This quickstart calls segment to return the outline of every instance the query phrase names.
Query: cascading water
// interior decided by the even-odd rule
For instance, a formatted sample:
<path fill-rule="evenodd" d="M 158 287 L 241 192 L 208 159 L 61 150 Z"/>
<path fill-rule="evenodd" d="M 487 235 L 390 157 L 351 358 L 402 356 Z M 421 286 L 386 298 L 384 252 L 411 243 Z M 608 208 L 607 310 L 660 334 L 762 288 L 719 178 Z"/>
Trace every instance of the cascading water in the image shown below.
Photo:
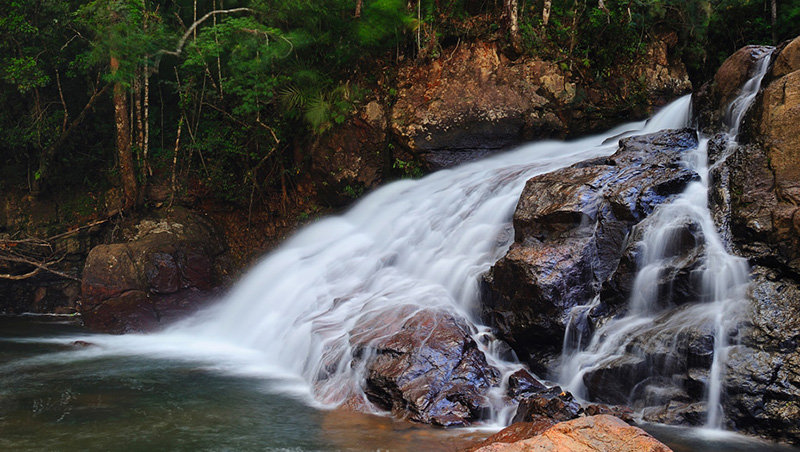
<path fill-rule="evenodd" d="M 510 221 L 520 194 L 528 178 L 585 160 L 614 153 L 618 138 L 687 126 L 690 100 L 688 95 L 666 107 L 649 121 L 627 124 L 600 135 L 571 142 L 542 142 L 451 170 L 440 171 L 418 181 L 401 181 L 387 186 L 365 197 L 345 215 L 324 219 L 302 231 L 260 262 L 218 305 L 160 334 L 91 338 L 99 349 L 82 353 L 133 354 L 205 361 L 226 372 L 250 375 L 267 375 L 290 380 L 292 387 L 312 396 L 319 403 L 332 407 L 358 396 L 363 399 L 361 368 L 351 365 L 355 352 L 348 338 L 355 324 L 379 317 L 384 324 L 399 324 L 419 310 L 439 308 L 471 320 L 476 337 L 488 331 L 476 318 L 478 279 L 505 253 L 513 237 Z M 482 346 L 490 363 L 507 374 L 521 366 L 499 359 L 490 343 Z M 494 416 L 508 415 L 508 408 L 499 406 Z"/>
<path fill-rule="evenodd" d="M 723 371 L 731 332 L 742 319 L 748 281 L 748 267 L 745 259 L 729 255 L 708 208 L 709 170 L 707 162 L 708 138 L 702 138 L 697 148 L 684 162 L 701 176 L 699 181 L 691 183 L 681 195 L 671 203 L 662 205 L 646 220 L 647 226 L 639 243 L 638 269 L 626 315 L 608 322 L 597 329 L 588 345 L 573 342 L 569 326 L 565 337 L 560 376 L 561 381 L 579 397 L 588 397 L 584 379 L 590 373 L 616 364 L 633 354 L 651 366 L 648 377 L 631 383 L 629 403 L 641 406 L 663 403 L 675 397 L 676 387 L 670 379 L 676 366 L 674 357 L 683 354 L 677 348 L 687 346 L 684 339 L 692 335 L 713 339 L 713 358 L 705 380 L 707 406 L 706 427 L 721 428 L 724 418 L 721 403 Z M 702 247 L 701 265 L 691 269 L 690 279 L 698 300 L 669 300 L 677 295 L 664 291 L 664 278 L 680 259 L 687 240 L 692 241 L 689 248 Z M 729 149 L 736 145 L 735 141 L 739 126 L 747 109 L 755 97 L 768 67 L 769 52 L 761 55 L 754 74 L 728 108 L 725 117 Z M 570 317 L 571 324 L 585 320 L 598 301 L 594 300 L 590 305 L 575 307 Z M 674 306 L 686 301 L 695 301 L 677 308 Z"/>

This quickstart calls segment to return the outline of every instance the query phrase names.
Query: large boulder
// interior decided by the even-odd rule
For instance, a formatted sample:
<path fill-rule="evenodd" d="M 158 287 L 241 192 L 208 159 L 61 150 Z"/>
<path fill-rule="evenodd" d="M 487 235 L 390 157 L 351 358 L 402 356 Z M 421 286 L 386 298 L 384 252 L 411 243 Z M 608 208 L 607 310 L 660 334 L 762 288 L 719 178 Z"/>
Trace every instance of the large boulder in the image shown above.
<path fill-rule="evenodd" d="M 526 452 L 531 451 L 544 452 L 548 451 L 557 452 L 604 452 L 608 451 L 649 452 L 670 452 L 671 449 L 651 436 L 640 428 L 628 425 L 624 421 L 609 415 L 598 415 L 596 416 L 584 417 L 560 423 L 531 438 L 511 443 L 499 442 L 479 448 L 474 452 Z"/>
<path fill-rule="evenodd" d="M 97 246 L 90 251 L 83 271 L 81 313 L 86 326 L 100 331 L 118 333 L 149 330 L 174 317 L 176 312 L 193 307 L 212 294 L 228 270 L 224 254 L 226 250 L 223 240 L 213 225 L 203 217 L 184 209 L 178 208 L 164 214 L 157 214 L 139 221 L 123 231 L 123 242 Z"/>
<path fill-rule="evenodd" d="M 397 320 L 396 313 L 372 316 L 358 322 L 351 332 L 351 344 L 356 350 L 356 360 L 365 370 L 366 380 L 364 390 L 369 400 L 381 408 L 389 410 L 397 417 L 443 426 L 468 425 L 482 417 L 489 408 L 488 391 L 500 383 L 500 372 L 486 362 L 486 358 L 470 335 L 468 324 L 465 320 L 443 311 L 406 309 L 400 316 L 401 321 L 387 322 L 391 318 Z"/>
<path fill-rule="evenodd" d="M 657 206 L 679 193 L 699 176 L 681 163 L 684 153 L 698 144 L 695 131 L 687 130 L 669 131 L 621 140 L 619 151 L 610 157 L 580 163 L 564 169 L 532 178 L 527 182 L 514 215 L 515 241 L 505 256 L 498 261 L 484 279 L 482 298 L 484 317 L 520 356 L 527 359 L 535 371 L 545 373 L 552 359 L 559 355 L 571 310 L 577 306 L 586 305 L 602 291 L 618 290 L 632 279 L 636 258 L 629 256 L 627 263 L 623 261 L 628 245 L 627 239 L 635 226 L 647 218 Z M 593 310 L 607 317 L 617 311 L 627 297 L 622 295 L 605 300 Z"/>
<path fill-rule="evenodd" d="M 736 52 L 724 61 L 712 80 L 706 83 L 693 93 L 692 102 L 694 114 L 700 128 L 708 133 L 721 131 L 730 118 L 726 118 L 727 107 L 736 98 L 746 81 L 752 77 L 757 66 L 758 61 L 771 51 L 770 47 L 753 45 L 744 47 Z"/>
<path fill-rule="evenodd" d="M 396 101 L 390 114 L 390 127 L 400 146 L 421 160 L 427 169 L 437 169 L 480 157 L 526 140 L 573 135 L 605 129 L 632 116 L 645 117 L 654 106 L 659 106 L 689 91 L 691 87 L 685 67 L 670 56 L 675 37 L 667 35 L 651 43 L 645 56 L 626 69 L 617 68 L 609 81 L 588 83 L 565 66 L 533 57 L 522 57 L 511 61 L 494 43 L 473 43 L 445 50 L 445 56 L 424 65 L 409 64 L 399 69 Z"/>
<path fill-rule="evenodd" d="M 724 385 L 726 392 L 725 413 L 733 427 L 739 430 L 770 437 L 777 440 L 800 444 L 800 425 L 797 421 L 800 416 L 800 355 L 797 348 L 800 341 L 800 285 L 797 279 L 790 278 L 771 268 L 759 265 L 753 267 L 750 297 L 750 319 L 741 329 L 741 340 L 727 355 Z"/>
<path fill-rule="evenodd" d="M 729 149 L 728 156 L 715 151 L 710 155 L 717 160 L 711 175 L 715 183 L 710 198 L 715 217 L 734 253 L 749 259 L 751 266 L 751 285 L 747 302 L 748 312 L 747 321 L 740 325 L 737 345 L 728 353 L 724 382 L 725 396 L 723 400 L 726 417 L 733 428 L 800 444 L 800 429 L 796 420 L 800 412 L 796 403 L 800 395 L 800 353 L 796 350 L 800 339 L 800 236 L 800 100 L 800 37 L 777 48 L 760 92 L 746 116 L 740 135 L 741 144 Z"/>

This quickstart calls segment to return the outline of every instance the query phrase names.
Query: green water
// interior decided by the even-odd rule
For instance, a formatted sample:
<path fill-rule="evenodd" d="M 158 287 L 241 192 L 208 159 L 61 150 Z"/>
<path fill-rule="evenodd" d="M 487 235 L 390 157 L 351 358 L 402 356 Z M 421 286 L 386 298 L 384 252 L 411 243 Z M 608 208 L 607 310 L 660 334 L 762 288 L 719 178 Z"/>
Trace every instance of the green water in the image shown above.
<path fill-rule="evenodd" d="M 0 451 L 304 451 L 449 450 L 470 440 L 470 435 L 413 425 L 383 417 L 316 409 L 296 398 L 277 393 L 264 378 L 234 377 L 189 363 L 131 357 L 84 357 L 72 355 L 86 347 L 21 341 L 30 338 L 87 335 L 86 331 L 71 323 L 44 318 L 0 318 Z"/>
<path fill-rule="evenodd" d="M 69 319 L 45 317 L 0 317 L 0 451 L 118 451 L 123 452 L 150 451 L 397 451 L 456 451 L 487 436 L 492 432 L 437 429 L 371 415 L 314 408 L 299 395 L 285 395 L 285 384 L 262 377 L 234 376 L 206 364 L 175 360 L 144 358 L 140 356 L 116 356 L 93 352 L 94 348 L 57 339 L 82 335 L 91 342 L 91 334 Z M 732 451 L 799 452 L 796 448 L 761 442 L 737 435 L 711 435 L 695 429 L 648 426 L 649 431 L 678 452 Z"/>

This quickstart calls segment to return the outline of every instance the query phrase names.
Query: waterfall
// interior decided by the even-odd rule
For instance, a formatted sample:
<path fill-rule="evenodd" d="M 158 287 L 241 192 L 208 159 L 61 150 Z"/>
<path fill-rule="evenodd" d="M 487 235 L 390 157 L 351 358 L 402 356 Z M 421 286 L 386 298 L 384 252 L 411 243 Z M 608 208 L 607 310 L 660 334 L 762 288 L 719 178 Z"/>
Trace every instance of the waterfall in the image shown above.
<path fill-rule="evenodd" d="M 588 374 L 615 364 L 633 354 L 651 366 L 649 379 L 631 382 L 630 404 L 642 405 L 666 403 L 674 397 L 678 385 L 669 378 L 676 365 L 674 357 L 683 353 L 677 349 L 687 345 L 681 340 L 692 335 L 713 339 L 713 356 L 707 376 L 703 376 L 707 403 L 706 427 L 721 428 L 724 420 L 721 402 L 723 372 L 731 333 L 744 316 L 749 269 L 746 260 L 730 254 L 717 229 L 708 206 L 709 172 L 707 154 L 709 137 L 701 137 L 698 147 L 686 159 L 686 164 L 700 175 L 700 180 L 689 184 L 683 193 L 671 203 L 661 205 L 645 222 L 647 227 L 638 244 L 639 253 L 636 276 L 626 315 L 608 322 L 597 329 L 588 344 L 572 344 L 569 335 L 572 328 L 567 328 L 559 376 L 564 385 L 580 397 L 588 397 L 584 377 Z M 691 271 L 691 281 L 700 297 L 696 302 L 677 307 L 670 303 L 665 306 L 660 281 L 681 252 L 681 244 L 687 240 L 694 240 L 692 247 L 702 246 L 702 265 Z M 758 91 L 769 64 L 769 54 L 761 55 L 753 75 L 727 109 L 725 119 L 728 153 L 735 147 L 740 123 Z M 570 324 L 582 321 L 598 300 L 572 310 Z M 666 357 L 658 360 L 651 355 Z"/>
<path fill-rule="evenodd" d="M 608 137 L 632 135 L 685 126 L 688 119 L 689 97 L 685 97 L 668 107 L 650 121 L 624 125 L 605 134 L 570 142 L 545 142 L 524 146 L 511 152 L 449 170 L 440 171 L 420 180 L 395 182 L 367 196 L 342 216 L 324 219 L 302 231 L 269 256 L 265 257 L 235 288 L 225 301 L 190 325 L 181 326 L 180 332 L 260 350 L 273 365 L 302 376 L 324 404 L 338 404 L 361 391 L 359 369 L 350 365 L 354 354 L 347 337 L 354 324 L 406 306 L 404 317 L 419 309 L 439 307 L 473 321 L 476 334 L 489 330 L 479 324 L 476 313 L 479 278 L 505 253 L 513 239 L 510 220 L 526 180 L 535 175 L 545 173 L 586 159 L 611 154 L 616 150 L 616 142 L 605 144 Z M 504 371 L 504 363 L 486 347 L 490 362 Z M 316 379 L 323 366 L 333 374 L 320 384 Z"/>
<path fill-rule="evenodd" d="M 616 151 L 618 138 L 687 126 L 690 100 L 688 95 L 667 106 L 648 121 L 625 124 L 606 133 L 568 142 L 549 141 L 526 145 L 509 152 L 452 169 L 440 171 L 419 180 L 406 180 L 389 184 L 364 197 L 345 214 L 323 219 L 305 228 L 259 262 L 239 281 L 226 297 L 212 307 L 158 334 L 92 337 L 90 341 L 98 346 L 92 353 L 140 355 L 207 362 L 214 369 L 235 374 L 263 376 L 288 382 L 285 389 L 329 408 L 363 396 L 363 369 L 351 365 L 357 352 L 350 344 L 349 334 L 354 325 L 369 319 L 389 317 L 399 324 L 419 310 L 436 308 L 467 318 L 475 338 L 490 363 L 506 374 L 520 368 L 520 364 L 505 362 L 495 351 L 495 344 L 482 340 L 490 330 L 477 319 L 479 278 L 505 253 L 513 240 L 511 218 L 527 179 L 591 158 L 609 155 Z M 508 408 L 498 403 L 497 422 L 507 422 Z"/>

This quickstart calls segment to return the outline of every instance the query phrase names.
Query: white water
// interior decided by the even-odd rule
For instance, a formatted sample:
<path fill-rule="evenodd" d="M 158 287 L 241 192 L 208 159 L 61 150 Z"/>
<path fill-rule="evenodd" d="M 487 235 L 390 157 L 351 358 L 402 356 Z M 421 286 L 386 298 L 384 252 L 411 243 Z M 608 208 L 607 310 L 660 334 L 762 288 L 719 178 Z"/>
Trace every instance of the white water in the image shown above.
<path fill-rule="evenodd" d="M 722 240 L 708 208 L 709 172 L 707 154 L 709 138 L 701 138 L 698 147 L 688 155 L 685 164 L 700 175 L 701 179 L 690 184 L 675 201 L 660 206 L 646 221 L 648 225 L 639 244 L 638 269 L 626 315 L 599 327 L 586 347 L 571 344 L 568 329 L 565 337 L 560 376 L 562 382 L 579 397 L 588 397 L 584 377 L 595 370 L 611 367 L 632 354 L 650 364 L 648 354 L 654 351 L 667 356 L 680 354 L 676 348 L 686 345 L 680 339 L 693 335 L 713 335 L 713 359 L 706 381 L 707 410 L 706 428 L 721 428 L 724 420 L 721 402 L 723 371 L 728 352 L 730 334 L 744 316 L 749 269 L 745 259 L 728 254 L 726 245 Z M 659 291 L 659 281 L 679 250 L 676 246 L 689 224 L 698 230 L 699 243 L 704 245 L 703 265 L 691 275 L 700 296 L 699 302 L 676 309 L 672 306 L 664 306 Z M 753 78 L 747 82 L 726 112 L 728 152 L 734 147 L 740 123 L 758 91 L 769 62 L 769 52 L 761 54 Z M 631 382 L 631 399 L 637 393 L 639 398 L 651 399 L 663 404 L 663 393 L 669 399 L 676 388 L 662 378 L 651 381 Z M 681 365 L 668 360 L 649 369 L 650 377 L 679 377 L 672 374 Z M 596 299 L 588 305 L 575 308 L 570 318 L 574 322 L 581 321 L 596 304 Z"/>
<path fill-rule="evenodd" d="M 478 280 L 506 251 L 513 238 L 511 217 L 526 180 L 535 175 L 549 172 L 583 160 L 613 154 L 621 137 L 687 126 L 690 100 L 688 95 L 666 107 L 648 121 L 626 124 L 604 134 L 570 142 L 543 142 L 524 146 L 508 153 L 433 174 L 420 180 L 395 182 L 363 198 L 345 215 L 324 219 L 302 231 L 256 265 L 220 304 L 160 334 L 90 338 L 98 347 L 72 353 L 77 359 L 91 359 L 96 354 L 127 354 L 206 362 L 213 369 L 228 373 L 282 379 L 288 388 L 324 406 L 335 406 L 355 397 L 363 399 L 361 369 L 351 366 L 350 331 L 355 324 L 380 315 L 388 330 L 421 309 L 440 308 L 471 320 L 476 336 L 489 331 L 476 320 Z M 517 364 L 504 362 L 495 355 L 491 343 L 484 347 L 488 360 L 506 374 L 521 367 Z M 512 413 L 505 407 L 498 407 L 496 421 L 503 424 Z"/>

